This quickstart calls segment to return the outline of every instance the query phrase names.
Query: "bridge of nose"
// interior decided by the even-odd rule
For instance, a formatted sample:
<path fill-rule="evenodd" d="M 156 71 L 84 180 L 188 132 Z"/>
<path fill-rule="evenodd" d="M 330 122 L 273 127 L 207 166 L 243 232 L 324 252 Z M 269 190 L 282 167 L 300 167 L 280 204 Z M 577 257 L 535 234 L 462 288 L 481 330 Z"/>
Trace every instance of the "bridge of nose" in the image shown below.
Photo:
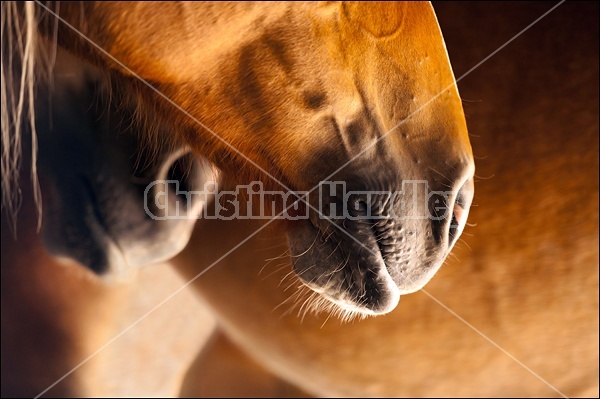
<path fill-rule="evenodd" d="M 441 141 L 440 146 L 447 147 L 450 143 L 456 151 L 455 156 L 471 162 L 472 155 L 462 106 L 440 28 L 431 4 L 425 2 L 403 3 L 384 2 L 375 4 L 350 3 L 344 5 L 342 26 L 344 31 L 345 51 L 354 52 L 347 57 L 355 61 L 355 79 L 363 89 L 365 97 L 377 114 L 385 131 L 394 130 L 390 138 L 397 141 L 410 136 L 414 138 L 425 137 L 429 140 Z M 362 81 L 363 77 L 369 77 L 369 81 Z"/>

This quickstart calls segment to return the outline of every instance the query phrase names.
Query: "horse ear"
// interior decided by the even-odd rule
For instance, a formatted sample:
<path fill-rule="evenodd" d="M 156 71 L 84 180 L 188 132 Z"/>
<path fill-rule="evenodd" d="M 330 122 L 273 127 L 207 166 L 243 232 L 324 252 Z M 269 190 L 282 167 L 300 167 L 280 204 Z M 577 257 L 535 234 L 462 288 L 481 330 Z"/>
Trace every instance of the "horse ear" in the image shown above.
<path fill-rule="evenodd" d="M 376 37 L 382 37 L 389 36 L 401 29 L 407 6 L 406 2 L 344 2 L 343 5 L 346 16 L 349 21 L 357 23 L 364 29 Z"/>

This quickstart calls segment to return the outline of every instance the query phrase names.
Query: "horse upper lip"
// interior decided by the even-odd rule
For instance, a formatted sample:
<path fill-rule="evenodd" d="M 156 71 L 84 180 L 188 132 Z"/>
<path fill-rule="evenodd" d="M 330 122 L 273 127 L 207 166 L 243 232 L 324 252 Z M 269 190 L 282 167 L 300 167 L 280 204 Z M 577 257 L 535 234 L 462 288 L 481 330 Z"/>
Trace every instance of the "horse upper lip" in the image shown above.
<path fill-rule="evenodd" d="M 371 225 L 367 227 L 364 221 L 344 219 L 341 225 L 331 220 L 322 222 L 327 225 L 332 224 L 336 226 L 328 226 L 324 229 L 318 224 L 310 220 L 310 225 L 327 240 L 331 240 L 333 245 L 337 250 L 345 253 L 350 252 L 350 257 L 358 245 L 360 251 L 366 250 L 372 255 L 379 259 L 389 274 L 388 265 L 385 259 L 385 254 L 390 254 L 394 252 L 394 245 L 397 241 L 392 232 L 390 220 L 386 218 L 382 218 L 376 222 L 368 221 Z M 381 237 L 384 233 L 388 237 Z M 361 240 L 358 236 L 363 236 Z"/>

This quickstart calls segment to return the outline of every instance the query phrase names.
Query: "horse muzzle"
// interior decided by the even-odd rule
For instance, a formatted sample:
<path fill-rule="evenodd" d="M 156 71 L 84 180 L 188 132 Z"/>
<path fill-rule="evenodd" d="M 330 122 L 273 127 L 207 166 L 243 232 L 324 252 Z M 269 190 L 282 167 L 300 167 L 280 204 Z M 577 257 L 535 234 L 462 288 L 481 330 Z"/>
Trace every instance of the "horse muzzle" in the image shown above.
<path fill-rule="evenodd" d="M 294 270 L 303 283 L 345 311 L 366 315 L 376 315 L 388 313 L 396 307 L 401 296 L 421 289 L 433 276 L 442 264 L 464 229 L 473 196 L 473 167 L 469 163 L 451 184 L 436 185 L 433 179 L 410 180 L 394 179 L 394 184 L 365 185 L 357 182 L 361 180 L 356 178 L 330 184 L 322 184 L 316 197 L 310 219 L 292 229 L 288 236 Z M 399 187 L 397 191 L 385 190 L 381 187 Z"/>
<path fill-rule="evenodd" d="M 52 117 L 53 126 L 38 124 L 40 151 L 39 167 L 43 201 L 42 235 L 46 248 L 54 256 L 71 260 L 106 278 L 116 275 L 122 275 L 135 268 L 170 259 L 185 247 L 202 208 L 201 198 L 180 196 L 180 191 L 188 191 L 201 188 L 206 181 L 216 179 L 216 172 L 206 161 L 181 148 L 173 150 L 172 146 L 154 147 L 140 141 L 138 133 L 124 121 L 131 117 L 126 111 L 102 104 L 93 107 L 95 91 L 84 83 L 91 84 L 86 76 L 82 75 L 83 84 L 79 86 L 70 84 L 56 85 L 55 102 L 51 111 L 43 101 L 37 108 L 40 121 Z M 164 202 L 152 201 L 158 195 Z"/>

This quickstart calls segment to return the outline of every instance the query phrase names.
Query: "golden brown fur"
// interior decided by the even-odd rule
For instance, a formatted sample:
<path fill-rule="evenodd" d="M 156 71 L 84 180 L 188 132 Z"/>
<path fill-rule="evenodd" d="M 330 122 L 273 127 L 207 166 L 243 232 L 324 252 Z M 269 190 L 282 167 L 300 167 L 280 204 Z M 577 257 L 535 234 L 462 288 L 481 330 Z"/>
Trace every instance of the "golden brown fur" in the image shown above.
<path fill-rule="evenodd" d="M 474 222 L 454 251 L 457 259 L 450 259 L 426 289 L 432 295 L 567 396 L 598 396 L 598 134 L 598 109 L 597 4 L 566 3 L 463 81 L 461 91 L 465 104 L 480 179 L 470 221 Z M 295 312 L 285 314 L 294 302 L 284 303 L 299 283 L 290 277 L 279 281 L 292 270 L 285 256 L 262 269 L 266 260 L 285 253 L 287 243 L 270 229 L 264 231 L 201 277 L 194 286 L 210 304 L 228 338 L 278 376 L 316 395 L 463 396 L 549 396 L 558 394 L 422 292 L 405 297 L 391 314 L 348 324 L 322 316 L 307 315 L 302 322 Z M 87 329 L 73 329 L 72 325 L 87 325 L 96 305 L 111 310 L 110 300 L 101 305 L 92 299 L 104 288 L 83 278 L 65 277 L 86 301 L 71 301 L 60 296 L 61 291 L 46 287 L 49 260 L 41 249 L 29 252 L 19 246 L 9 246 L 3 217 L 2 285 L 3 299 L 3 377 L 17 382 L 30 379 L 32 363 L 18 363 L 9 378 L 5 371 L 4 346 L 8 339 L 21 349 L 31 342 L 46 348 L 29 352 L 34 359 L 53 359 L 58 363 L 42 369 L 40 387 L 57 377 L 68 366 L 104 342 Z M 553 4 L 462 4 L 436 4 L 456 74 L 460 75 L 549 8 Z M 183 275 L 191 278 L 260 225 L 250 221 L 200 221 L 189 247 L 172 262 Z M 219 393 L 218 387 L 194 386 L 194 373 L 210 367 L 214 357 L 226 365 L 233 355 L 227 343 L 219 342 L 195 362 L 186 378 L 185 393 Z M 41 328 L 53 327 L 76 338 L 27 337 L 30 320 L 20 318 L 28 304 L 39 310 Z M 286 384 L 271 382 L 258 370 L 254 388 L 263 394 L 290 393 Z M 22 218 L 23 241 L 36 243 L 33 224 Z M 60 344 L 90 340 L 84 351 L 70 345 L 57 356 L 52 352 Z M 35 297 L 17 287 L 14 281 L 34 289 Z M 104 329 L 108 321 L 93 319 L 94 325 Z M 55 302 L 63 319 L 52 318 Z M 249 366 L 236 370 L 247 378 Z M 223 382 L 231 389 L 236 375 Z M 5 330 L 5 316 L 14 330 Z M 24 263 L 33 269 L 25 274 Z M 561 29 L 562 35 L 547 35 Z M 23 212 L 33 209 L 30 201 Z M 70 392 L 77 392 L 76 380 Z"/>
<path fill-rule="evenodd" d="M 360 9 L 353 11 L 337 4 L 297 5 L 290 3 L 240 3 L 195 5 L 171 2 L 133 4 L 92 2 L 74 6 L 62 6 L 59 15 L 107 53 L 102 52 L 62 23 L 59 27 L 58 43 L 107 69 L 117 72 L 118 84 L 136 93 L 135 99 L 143 115 L 152 115 L 151 123 L 164 125 L 224 170 L 242 181 L 262 180 L 267 186 L 282 187 L 259 170 L 249 167 L 241 153 L 293 189 L 310 189 L 316 181 L 302 174 L 307 153 L 322 151 L 323 143 L 314 142 L 315 128 L 312 123 L 311 95 L 326 95 L 316 107 L 327 107 L 356 96 L 356 74 L 367 74 L 375 80 L 386 79 L 402 88 L 403 99 L 394 98 L 390 88 L 378 87 L 379 101 L 398 101 L 397 114 L 381 115 L 388 130 L 441 90 L 449 92 L 414 117 L 422 123 L 430 123 L 431 113 L 437 110 L 436 120 L 457 143 L 467 142 L 462 112 L 435 18 L 428 4 L 406 4 L 399 10 L 382 10 L 371 15 Z M 372 54 L 373 59 L 390 59 L 377 67 L 362 62 L 365 52 L 374 52 L 360 23 L 387 12 L 400 12 L 404 19 L 393 41 L 382 45 L 382 54 Z M 146 80 L 186 112 L 180 112 L 169 102 L 140 82 L 137 77 Z M 240 152 L 234 151 L 208 131 L 207 126 Z M 419 81 L 404 81 L 398 70 L 408 76 L 420 76 Z M 270 85 L 280 89 L 278 95 L 271 91 L 260 92 Z M 289 149 L 309 147 L 299 153 Z M 428 59 L 416 64 L 421 54 Z M 49 25 L 42 28 L 49 32 L 53 26 Z M 177 24 L 164 25 L 176 19 Z"/>
<path fill-rule="evenodd" d="M 467 112 L 480 178 L 471 219 L 476 225 L 467 230 L 462 244 L 426 290 L 567 396 L 598 396 L 598 115 L 598 61 L 594 53 L 597 48 L 597 5 L 566 4 L 462 82 L 462 91 Z M 558 394 L 423 293 L 403 297 L 398 308 L 389 315 L 347 325 L 333 319 L 305 317 L 303 324 L 294 314 L 281 317 L 287 308 L 272 310 L 289 296 L 277 287 L 286 270 L 266 278 L 274 269 L 267 267 L 257 279 L 263 262 L 244 262 L 247 256 L 239 253 L 205 275 L 195 284 L 218 312 L 223 325 L 237 343 L 279 375 L 318 395 L 467 396 L 554 396 Z M 437 9 L 458 77 L 500 44 L 552 5 L 493 5 L 439 4 Z M 217 236 L 224 226 L 199 226 L 194 242 L 210 248 L 212 242 L 236 242 L 240 225 Z M 190 260 L 194 246 L 175 261 L 190 275 L 203 267 Z M 247 244 L 242 250 L 275 245 L 273 237 Z M 279 252 L 255 250 L 257 260 L 284 252 L 283 243 Z M 547 34 L 560 27 L 562 36 Z"/>
<path fill-rule="evenodd" d="M 347 181 L 350 190 L 400 190 L 405 181 L 428 181 L 430 190 L 449 192 L 444 215 L 437 223 L 427 219 L 397 223 L 389 218 L 390 211 L 403 206 L 395 202 L 384 210 L 389 222 L 377 228 L 361 223 L 335 228 L 315 211 L 319 193 L 309 197 L 310 217 L 287 228 L 291 254 L 305 254 L 295 258 L 294 269 L 304 282 L 328 300 L 349 311 L 373 315 L 387 313 L 396 306 L 399 296 L 420 289 L 437 271 L 463 229 L 472 197 L 473 160 L 461 103 L 433 9 L 429 3 L 376 4 L 348 3 L 278 3 L 268 8 L 266 3 L 244 4 L 176 3 L 100 3 L 66 4 L 60 8 L 59 45 L 99 65 L 114 78 L 113 91 L 124 96 L 132 93 L 140 116 L 156 129 L 156 133 L 142 129 L 148 141 L 171 141 L 188 146 L 241 183 L 260 180 L 269 188 L 309 191 L 325 180 Z M 308 248 L 317 236 L 326 236 L 325 245 Z M 457 211 L 465 215 L 454 228 L 449 228 Z M 49 35 L 51 24 L 41 22 L 42 33 Z M 40 5 L 49 16 L 57 16 L 48 7 Z M 390 252 L 380 251 L 380 245 L 387 245 Z"/>

